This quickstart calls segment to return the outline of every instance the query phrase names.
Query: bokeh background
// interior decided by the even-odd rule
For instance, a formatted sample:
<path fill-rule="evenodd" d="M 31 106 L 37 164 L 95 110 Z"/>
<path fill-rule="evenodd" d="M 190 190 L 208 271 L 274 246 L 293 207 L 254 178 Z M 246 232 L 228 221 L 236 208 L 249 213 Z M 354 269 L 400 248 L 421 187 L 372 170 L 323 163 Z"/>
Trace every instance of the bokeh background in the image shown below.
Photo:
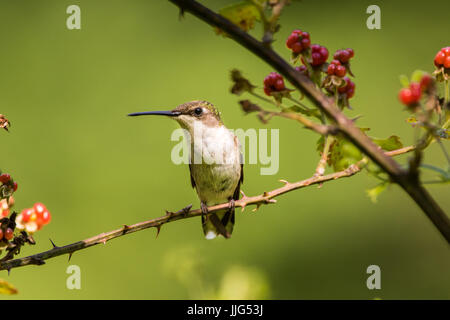
<path fill-rule="evenodd" d="M 170 152 L 175 143 L 170 141 L 170 135 L 177 125 L 166 118 L 126 118 L 126 113 L 163 108 L 169 109 L 189 100 L 204 99 L 218 105 L 227 126 L 231 128 L 280 128 L 280 170 L 275 176 L 260 176 L 260 165 L 246 165 L 243 189 L 250 196 L 281 186 L 277 179 L 300 180 L 312 174 L 318 159 L 316 148 L 317 135 L 286 119 L 274 119 L 265 126 L 252 115 L 244 116 L 237 104 L 239 98 L 230 94 L 229 71 L 236 67 L 257 85 L 272 69 L 231 40 L 216 35 L 212 28 L 188 14 L 180 21 L 178 8 L 166 1 L 131 0 L 76 1 L 72 0 L 4 1 L 0 3 L 0 109 L 12 122 L 11 133 L 1 132 L 1 169 L 11 174 L 19 184 L 16 200 L 16 210 L 31 206 L 38 201 L 45 203 L 53 215 L 53 221 L 36 235 L 37 245 L 22 248 L 21 257 L 51 248 L 49 237 L 58 245 L 65 245 L 116 228 L 163 215 L 165 209 L 177 210 L 191 203 L 198 208 L 198 200 L 190 185 L 188 167 L 170 162 Z M 374 205 L 364 192 L 378 182 L 364 173 L 326 184 L 321 189 L 310 187 L 281 196 L 276 205 L 264 206 L 257 212 L 238 212 L 232 240 L 204 241 L 199 219 L 190 219 L 166 225 L 156 240 L 154 228 L 140 232 L 74 254 L 70 264 L 64 256 L 48 260 L 46 266 L 21 268 L 0 274 L 18 288 L 19 295 L 0 297 L 8 299 L 177 299 L 194 298 L 353 299 L 450 299 L 450 258 L 448 245 L 417 206 L 396 186 L 391 186 Z M 311 33 L 312 42 L 327 46 L 331 52 L 351 46 L 356 53 L 352 66 L 355 75 L 356 91 L 350 116 L 363 115 L 358 124 L 372 128 L 370 134 L 377 137 L 400 136 L 405 145 L 412 143 L 413 132 L 404 119 L 409 115 L 398 102 L 399 74 L 410 75 L 416 68 L 432 72 L 434 54 L 449 43 L 449 1 L 322 1 L 302 0 L 284 11 L 274 47 L 287 59 L 290 55 L 283 42 L 293 28 L 300 28 Z M 81 6 L 82 30 L 66 29 L 66 7 L 72 4 Z M 380 265 L 382 289 L 371 291 L 366 288 L 366 268 L 372 264 Z M 381 6 L 382 30 L 368 30 L 366 9 L 371 3 Z M 68 290 L 66 269 L 71 263 L 81 267 L 82 290 Z M 429 186 L 429 190 L 444 209 L 449 210 L 449 184 Z M 446 161 L 436 145 L 431 145 L 424 162 L 444 166 Z M 216 11 L 232 1 L 202 1 Z"/>

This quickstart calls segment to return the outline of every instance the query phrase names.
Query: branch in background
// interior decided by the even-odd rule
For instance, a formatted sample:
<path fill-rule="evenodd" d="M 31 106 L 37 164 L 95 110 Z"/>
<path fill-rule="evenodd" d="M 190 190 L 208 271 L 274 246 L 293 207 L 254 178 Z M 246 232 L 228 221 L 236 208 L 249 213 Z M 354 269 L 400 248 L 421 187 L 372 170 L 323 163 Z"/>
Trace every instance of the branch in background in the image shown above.
<path fill-rule="evenodd" d="M 323 112 L 335 122 L 338 129 L 357 147 L 387 173 L 394 182 L 398 183 L 419 206 L 443 236 L 450 244 L 450 219 L 421 184 L 417 176 L 411 175 L 396 162 L 388 156 L 359 129 L 354 125 L 353 121 L 344 115 L 330 98 L 323 94 L 308 77 L 297 71 L 273 50 L 242 30 L 225 18 L 197 2 L 192 0 L 168 0 L 180 8 L 182 13 L 189 12 L 205 22 L 224 31 L 227 35 L 270 65 L 289 81 L 317 106 Z"/>
<path fill-rule="evenodd" d="M 81 250 L 100 244 L 106 244 L 107 241 L 135 232 L 150 228 L 157 228 L 157 236 L 162 226 L 167 223 L 179 220 L 196 217 L 201 215 L 201 209 L 192 210 L 190 205 L 176 212 L 166 212 L 166 215 L 161 217 L 131 225 L 125 225 L 121 228 L 61 247 L 57 246 L 50 240 L 54 247 L 50 250 L 26 257 L 0 262 L 0 270 L 10 270 L 14 268 L 30 265 L 40 265 L 45 264 L 45 260 L 66 254 L 69 254 L 69 260 L 74 252 Z M 243 212 L 245 207 L 252 205 L 256 205 L 254 211 L 264 204 L 268 204 L 277 202 L 274 198 L 289 192 L 306 187 L 351 176 L 359 172 L 368 159 L 364 159 L 344 170 L 327 175 L 321 176 L 314 175 L 307 179 L 292 183 L 282 180 L 284 186 L 256 196 L 248 197 L 241 190 L 243 197 L 239 200 L 235 201 L 235 207 L 241 207 Z M 411 146 L 385 153 L 387 156 L 394 156 L 404 154 L 415 149 Z M 229 207 L 229 202 L 209 207 L 208 208 L 208 214 L 225 209 Z"/>

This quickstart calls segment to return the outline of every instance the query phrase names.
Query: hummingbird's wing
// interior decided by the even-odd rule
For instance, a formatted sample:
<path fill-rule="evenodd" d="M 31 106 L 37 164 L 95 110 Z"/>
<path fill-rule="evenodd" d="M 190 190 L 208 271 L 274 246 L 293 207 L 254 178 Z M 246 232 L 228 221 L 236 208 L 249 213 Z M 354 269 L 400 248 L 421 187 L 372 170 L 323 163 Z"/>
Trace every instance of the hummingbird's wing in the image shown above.
<path fill-rule="evenodd" d="M 192 188 L 195 188 L 195 181 L 192 174 L 192 167 L 191 169 L 192 164 L 190 163 L 189 162 L 190 177 Z"/>

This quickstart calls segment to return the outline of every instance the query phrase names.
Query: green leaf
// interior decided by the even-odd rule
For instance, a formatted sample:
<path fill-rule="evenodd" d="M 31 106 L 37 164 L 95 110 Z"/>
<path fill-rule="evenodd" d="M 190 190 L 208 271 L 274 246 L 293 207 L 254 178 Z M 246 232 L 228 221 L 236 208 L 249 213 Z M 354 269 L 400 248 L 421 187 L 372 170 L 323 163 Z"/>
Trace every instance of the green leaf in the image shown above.
<path fill-rule="evenodd" d="M 347 169 L 350 165 L 354 164 L 361 160 L 363 156 L 359 149 L 355 146 L 349 141 L 341 136 L 342 135 L 337 135 L 334 142 L 330 145 L 330 153 L 328 159 L 328 164 L 333 167 L 335 172 L 340 171 Z M 323 146 L 323 140 L 318 140 L 318 148 Z"/>
<path fill-rule="evenodd" d="M 400 81 L 401 85 L 405 88 L 408 88 L 409 86 L 409 80 L 407 76 L 405 75 L 401 75 L 400 77 Z"/>
<path fill-rule="evenodd" d="M 18 292 L 18 291 L 13 285 L 6 281 L 2 279 L 0 279 L 0 294 L 4 294 L 8 295 L 17 294 Z"/>
<path fill-rule="evenodd" d="M 380 146 L 383 150 L 390 151 L 402 148 L 403 146 L 402 142 L 401 142 L 399 137 L 395 135 L 393 135 L 386 139 L 373 139 L 373 142 Z"/>
<path fill-rule="evenodd" d="M 373 188 L 366 190 L 366 192 L 370 199 L 373 203 L 376 203 L 377 201 L 378 196 L 386 189 L 389 184 L 390 183 L 384 182 L 382 182 Z"/>
<path fill-rule="evenodd" d="M 412 75 L 411 80 L 413 82 L 421 83 L 420 82 L 423 76 L 426 72 L 425 72 L 421 70 L 415 70 Z"/>
<path fill-rule="evenodd" d="M 241 28 L 242 30 L 247 31 L 253 28 L 255 21 L 260 21 L 260 13 L 256 6 L 249 2 L 245 1 L 243 2 L 237 3 L 226 7 L 219 10 L 219 14 L 226 18 Z M 218 33 L 222 33 L 222 31 L 218 31 Z"/>

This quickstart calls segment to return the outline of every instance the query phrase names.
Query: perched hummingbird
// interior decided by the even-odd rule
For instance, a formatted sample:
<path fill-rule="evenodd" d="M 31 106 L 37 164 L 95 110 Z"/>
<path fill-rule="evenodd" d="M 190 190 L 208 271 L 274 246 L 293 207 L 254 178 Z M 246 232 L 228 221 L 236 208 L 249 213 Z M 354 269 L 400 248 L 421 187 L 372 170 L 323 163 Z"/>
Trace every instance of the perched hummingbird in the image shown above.
<path fill-rule="evenodd" d="M 196 191 L 201 203 L 203 229 L 206 239 L 213 239 L 219 234 L 228 239 L 231 235 L 235 221 L 235 212 L 234 201 L 239 199 L 240 191 L 240 185 L 243 181 L 243 165 L 239 142 L 236 136 L 228 129 L 224 125 L 217 110 L 211 103 L 204 101 L 192 101 L 181 105 L 170 111 L 155 111 L 132 113 L 128 116 L 155 115 L 161 115 L 170 117 L 176 120 L 189 136 L 190 148 L 190 177 L 192 186 Z M 225 202 L 229 202 L 229 208 L 207 215 L 207 207 Z"/>

